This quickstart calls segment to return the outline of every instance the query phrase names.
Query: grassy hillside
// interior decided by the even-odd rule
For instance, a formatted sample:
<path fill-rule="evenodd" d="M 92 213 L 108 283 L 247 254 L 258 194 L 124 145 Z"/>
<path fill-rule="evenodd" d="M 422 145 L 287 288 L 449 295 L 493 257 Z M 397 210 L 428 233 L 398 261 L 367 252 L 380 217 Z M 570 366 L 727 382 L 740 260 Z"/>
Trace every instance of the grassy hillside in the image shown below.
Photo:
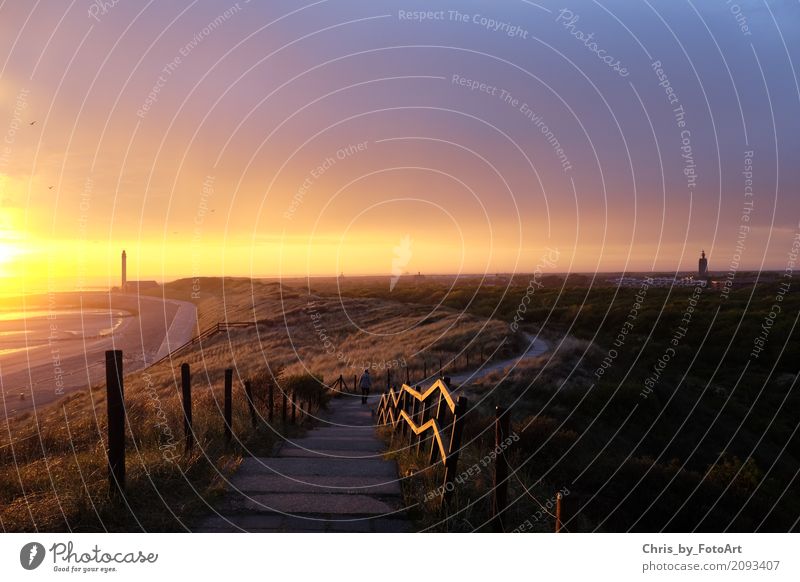
<path fill-rule="evenodd" d="M 799 342 L 796 324 L 800 308 L 800 297 L 794 289 L 781 295 L 780 281 L 735 289 L 727 296 L 709 289 L 693 298 L 694 289 L 617 289 L 607 286 L 566 286 L 556 277 L 533 293 L 519 330 L 542 334 L 553 342 L 554 352 L 520 366 L 508 375 L 494 373 L 469 389 L 474 408 L 470 416 L 475 436 L 466 453 L 475 457 L 490 444 L 491 413 L 496 404 L 512 408 L 515 429 L 523 437 L 513 453 L 520 472 L 507 525 L 511 530 L 533 513 L 531 495 L 546 500 L 564 486 L 570 491 L 567 501 L 573 530 L 640 531 L 777 531 L 798 530 L 800 495 L 796 477 L 800 462 L 800 439 L 797 432 L 800 391 L 797 386 Z M 439 304 L 512 323 L 528 281 L 516 281 L 509 287 L 407 282 L 396 287 L 390 297 L 416 304 Z M 459 519 L 471 513 L 470 524 L 481 523 L 480 510 L 488 511 L 486 492 L 474 482 L 461 497 L 461 510 L 442 529 L 471 529 Z M 388 297 L 386 286 L 377 283 L 370 287 L 344 286 L 340 292 L 353 297 Z M 334 293 L 330 287 L 319 285 L 318 293 Z M 780 303 L 780 312 L 770 317 L 774 304 Z M 759 346 L 765 324 L 770 330 Z M 763 348 L 753 357 L 754 345 Z"/>
<path fill-rule="evenodd" d="M 125 502 L 113 502 L 108 493 L 105 445 L 106 426 L 105 386 L 72 394 L 57 404 L 17 418 L 0 431 L 0 527 L 5 531 L 171 531 L 184 529 L 191 519 L 209 508 L 244 455 L 269 454 L 276 443 L 299 428 L 261 421 L 252 429 L 241 383 L 252 380 L 260 413 L 266 416 L 266 383 L 274 382 L 280 395 L 285 378 L 311 372 L 330 382 L 341 374 L 349 377 L 369 366 L 381 382 L 388 368 L 404 380 L 404 365 L 413 364 L 417 375 L 424 365 L 419 350 L 426 350 L 432 373 L 435 359 L 452 360 L 464 345 L 476 339 L 499 357 L 518 347 L 503 340 L 504 325 L 476 316 L 460 317 L 452 308 L 431 309 L 379 299 L 344 299 L 309 296 L 306 290 L 286 288 L 278 284 L 240 279 L 179 280 L 164 287 L 166 297 L 194 301 L 198 307 L 201 329 L 221 321 L 255 321 L 259 325 L 220 333 L 177 355 L 175 359 L 124 377 L 128 425 L 128 495 Z M 199 444 L 191 456 L 183 455 L 183 419 L 180 403 L 180 365 L 185 362 L 191 364 L 195 430 Z M 224 369 L 234 369 L 234 426 L 238 442 L 228 450 L 222 440 L 222 396 Z"/>

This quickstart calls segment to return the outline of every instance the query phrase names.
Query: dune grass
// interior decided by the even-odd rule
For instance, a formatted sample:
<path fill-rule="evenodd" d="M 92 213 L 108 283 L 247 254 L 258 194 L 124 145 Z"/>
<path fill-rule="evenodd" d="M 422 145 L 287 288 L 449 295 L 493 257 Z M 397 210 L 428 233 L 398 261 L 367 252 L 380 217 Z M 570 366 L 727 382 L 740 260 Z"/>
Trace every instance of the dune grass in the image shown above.
<path fill-rule="evenodd" d="M 514 349 L 501 323 L 474 316 L 462 316 L 448 308 L 436 310 L 379 299 L 359 298 L 342 300 L 309 295 L 307 291 L 249 279 L 202 279 L 199 283 L 189 280 L 176 281 L 160 291 L 169 298 L 193 301 L 198 306 L 199 330 L 219 321 L 252 321 L 255 325 L 219 333 L 160 364 L 125 376 L 127 484 L 124 500 L 109 494 L 106 454 L 106 405 L 104 384 L 71 394 L 57 403 L 16 417 L 0 430 L 0 528 L 4 531 L 186 531 L 195 519 L 208 514 L 243 457 L 269 454 L 285 439 L 302 433 L 304 427 L 281 423 L 281 409 L 284 392 L 296 392 L 299 398 L 309 398 L 308 382 L 296 380 L 300 374 L 313 374 L 329 384 L 342 373 L 347 379 L 369 366 L 381 379 L 390 368 L 393 380 L 405 380 L 405 365 L 419 378 L 427 356 L 430 374 L 437 370 L 439 357 L 448 368 L 467 365 L 461 347 L 480 343 L 498 358 Z M 180 364 L 189 363 L 192 375 L 193 416 L 196 445 L 191 455 L 184 452 Z M 223 380 L 226 367 L 234 370 L 234 443 L 227 447 L 223 438 Z M 259 417 L 253 428 L 243 385 L 250 380 Z M 274 423 L 267 423 L 267 385 L 274 384 Z M 315 416 L 328 397 L 313 397 L 311 413 Z"/>

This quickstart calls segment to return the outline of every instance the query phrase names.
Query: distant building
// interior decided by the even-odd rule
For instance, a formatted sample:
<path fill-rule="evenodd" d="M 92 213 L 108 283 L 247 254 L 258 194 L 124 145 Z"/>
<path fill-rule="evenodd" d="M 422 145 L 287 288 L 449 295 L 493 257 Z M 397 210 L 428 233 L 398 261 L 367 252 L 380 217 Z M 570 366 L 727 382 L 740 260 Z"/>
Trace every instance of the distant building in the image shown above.
<path fill-rule="evenodd" d="M 704 279 L 708 277 L 708 261 L 705 253 L 702 249 L 698 265 L 698 276 L 700 279 Z"/>
<path fill-rule="evenodd" d="M 119 290 L 124 293 L 132 293 L 139 294 L 143 291 L 159 288 L 159 284 L 155 280 L 132 281 L 127 281 L 127 260 L 126 251 L 124 249 L 121 256 L 121 285 Z"/>
<path fill-rule="evenodd" d="M 650 287 L 660 287 L 664 288 L 683 287 L 694 287 L 698 286 L 705 287 L 707 283 L 705 280 L 695 279 L 692 275 L 681 277 L 622 277 L 607 279 L 607 282 L 612 283 L 620 287 L 639 287 L 645 283 Z"/>
<path fill-rule="evenodd" d="M 144 280 L 140 281 L 126 281 L 126 283 L 122 290 L 125 293 L 140 294 L 144 291 L 151 289 L 156 289 L 160 286 L 156 281 L 152 280 Z"/>

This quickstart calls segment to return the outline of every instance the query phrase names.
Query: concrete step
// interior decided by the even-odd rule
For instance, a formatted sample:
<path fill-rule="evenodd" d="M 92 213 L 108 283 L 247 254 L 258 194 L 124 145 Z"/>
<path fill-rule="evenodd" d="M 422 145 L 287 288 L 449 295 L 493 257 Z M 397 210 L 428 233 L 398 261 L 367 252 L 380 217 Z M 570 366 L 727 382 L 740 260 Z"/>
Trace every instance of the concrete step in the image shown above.
<path fill-rule="evenodd" d="M 400 484 L 396 477 L 391 479 L 370 477 L 324 476 L 309 476 L 302 478 L 291 478 L 270 474 L 249 475 L 241 476 L 237 474 L 232 481 L 237 490 L 231 490 L 230 495 L 241 495 L 237 491 L 247 494 L 254 493 L 333 493 L 389 496 L 394 495 L 399 497 L 401 493 Z"/>
<path fill-rule="evenodd" d="M 369 452 L 381 452 L 385 450 L 385 445 L 377 439 L 359 439 L 332 437 L 328 438 L 321 438 L 314 436 L 284 442 L 281 448 L 292 447 L 301 447 L 312 450 L 335 450 L 360 452 L 364 451 Z"/>
<path fill-rule="evenodd" d="M 380 498 L 366 495 L 333 493 L 300 493 L 296 494 L 272 493 L 249 495 L 230 495 L 220 507 L 220 512 L 226 515 L 238 513 L 319 514 L 326 515 L 371 516 L 378 517 L 395 514 L 402 509 L 400 498 L 395 496 Z"/>
<path fill-rule="evenodd" d="M 208 518 L 201 523 L 198 528 L 206 532 L 271 532 L 308 532 L 312 533 L 321 532 L 398 532 L 402 533 L 411 531 L 407 520 L 395 518 L 349 517 L 342 517 L 338 519 L 330 519 L 323 516 L 314 515 L 306 516 L 285 516 L 274 514 L 269 515 L 259 514 L 253 515 L 237 514 L 229 516 L 215 516 Z"/>
<path fill-rule="evenodd" d="M 306 476 L 350 476 L 383 478 L 388 481 L 397 479 L 396 463 L 376 459 L 306 458 L 292 458 L 268 457 L 266 458 L 250 458 L 244 460 L 236 476 L 276 474 L 300 478 Z"/>
<path fill-rule="evenodd" d="M 382 454 L 378 451 L 371 452 L 369 451 L 359 451 L 344 449 L 310 449 L 297 446 L 283 446 L 277 456 L 280 458 L 328 458 L 351 459 L 382 459 Z"/>

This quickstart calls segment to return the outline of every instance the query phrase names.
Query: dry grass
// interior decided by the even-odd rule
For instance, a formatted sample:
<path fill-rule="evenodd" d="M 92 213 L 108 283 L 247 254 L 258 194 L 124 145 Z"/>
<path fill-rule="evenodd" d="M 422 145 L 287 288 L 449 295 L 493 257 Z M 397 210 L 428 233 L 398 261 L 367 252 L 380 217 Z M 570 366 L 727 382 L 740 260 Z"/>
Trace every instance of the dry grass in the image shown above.
<path fill-rule="evenodd" d="M 267 382 L 276 382 L 276 408 L 279 404 L 283 376 L 311 372 L 329 381 L 343 374 L 348 378 L 369 365 L 379 374 L 407 363 L 418 374 L 426 357 L 431 374 L 441 359 L 452 368 L 463 347 L 482 345 L 487 353 L 497 350 L 497 359 L 519 351 L 517 346 L 506 338 L 506 325 L 442 309 L 432 312 L 428 308 L 380 300 L 309 297 L 306 292 L 270 283 L 238 279 L 201 279 L 197 306 L 201 329 L 220 321 L 256 321 L 259 325 L 217 334 L 163 364 L 125 376 L 127 419 L 127 494 L 123 503 L 109 497 L 105 447 L 106 432 L 105 387 L 73 393 L 56 404 L 19 417 L 0 431 L 0 527 L 5 531 L 183 531 L 219 497 L 227 478 L 245 455 L 268 455 L 283 436 L 303 429 L 275 422 L 273 427 L 262 421 L 252 429 L 242 384 L 252 379 L 257 405 L 263 415 Z M 192 455 L 183 455 L 183 418 L 180 401 L 180 365 L 186 361 L 192 368 L 193 414 L 197 445 Z M 234 446 L 226 447 L 222 437 L 222 387 L 225 368 L 234 369 Z M 166 297 L 190 300 L 193 282 L 184 280 L 166 286 Z M 16 440 L 10 447 L 9 434 Z"/>
<path fill-rule="evenodd" d="M 578 398 L 589 389 L 596 380 L 592 373 L 602 356 L 601 351 L 590 343 L 570 336 L 548 340 L 553 347 L 552 351 L 538 357 L 524 359 L 512 369 L 496 370 L 479 379 L 468 388 L 474 402 L 479 403 L 481 412 L 488 415 L 497 405 L 508 407 L 513 403 L 513 410 L 516 417 L 522 417 L 540 412 L 540 401 L 549 399 L 557 393 L 560 399 L 569 398 Z"/>

